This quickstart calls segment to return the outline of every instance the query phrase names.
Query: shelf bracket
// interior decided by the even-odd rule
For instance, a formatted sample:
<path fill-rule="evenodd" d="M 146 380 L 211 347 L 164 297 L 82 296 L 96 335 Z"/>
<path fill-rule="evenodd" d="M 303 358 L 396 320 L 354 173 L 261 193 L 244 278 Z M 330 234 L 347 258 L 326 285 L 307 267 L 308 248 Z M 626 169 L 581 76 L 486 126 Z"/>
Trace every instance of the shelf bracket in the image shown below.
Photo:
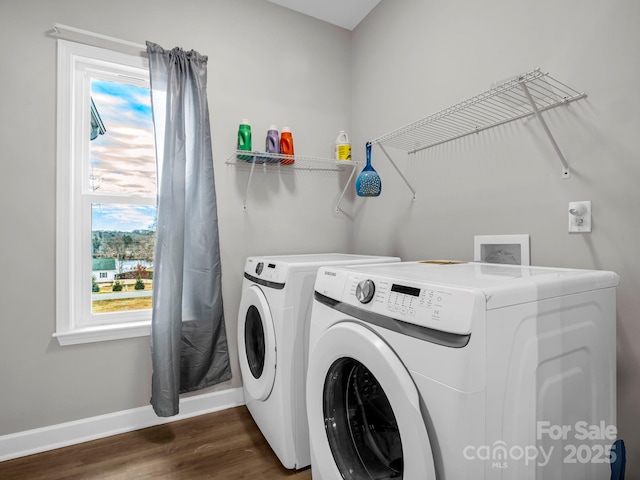
<path fill-rule="evenodd" d="M 252 161 L 250 172 L 245 191 L 243 202 L 243 211 L 247 212 L 247 202 L 249 193 L 250 185 L 252 181 L 253 176 L 256 163 L 255 161 Z"/>
<path fill-rule="evenodd" d="M 524 80 L 520 80 L 520 85 L 527 98 L 529 101 L 536 116 L 539 120 L 544 130 L 557 154 L 563 166 L 562 173 L 562 178 L 567 179 L 571 177 L 571 170 L 565 158 L 540 111 L 533 98 Z"/>
<path fill-rule="evenodd" d="M 415 190 L 401 171 L 388 153 L 383 146 L 382 143 L 378 143 L 378 145 L 389 161 L 393 166 L 402 179 L 413 194 L 413 200 L 416 201 L 416 192 Z"/>
<path fill-rule="evenodd" d="M 257 162 L 259 163 L 264 171 L 273 168 L 283 168 L 294 170 L 323 171 L 344 172 L 343 167 L 352 167 L 351 173 L 335 206 L 336 214 L 342 211 L 340 207 L 347 190 L 355 175 L 356 168 L 363 164 L 356 161 L 351 161 L 347 162 L 317 157 L 294 156 L 294 161 L 290 162 L 287 166 L 283 167 L 281 161 L 284 159 L 288 160 L 292 157 L 284 154 L 277 154 L 261 152 L 236 151 L 224 162 L 228 165 L 246 165 L 251 162 L 250 170 L 243 198 L 243 211 L 247 212 L 247 205 L 250 190 Z M 249 161 L 238 162 L 239 157 L 244 159 L 250 156 Z M 313 167 L 314 163 L 321 166 Z"/>
<path fill-rule="evenodd" d="M 353 168 L 352 169 L 351 173 L 347 181 L 337 202 L 335 207 L 335 211 L 336 213 L 340 213 L 341 211 L 340 206 L 343 199 L 345 195 L 347 189 L 351 184 L 352 181 L 355 174 L 357 164 L 352 164 L 354 165 L 349 165 Z"/>

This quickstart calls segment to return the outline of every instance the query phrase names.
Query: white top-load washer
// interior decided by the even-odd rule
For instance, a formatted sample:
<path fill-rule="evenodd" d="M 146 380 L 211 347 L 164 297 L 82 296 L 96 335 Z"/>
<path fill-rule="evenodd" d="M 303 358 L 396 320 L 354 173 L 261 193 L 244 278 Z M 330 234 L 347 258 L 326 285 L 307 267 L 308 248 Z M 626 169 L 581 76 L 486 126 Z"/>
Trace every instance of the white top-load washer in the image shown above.
<path fill-rule="evenodd" d="M 615 441 L 616 369 L 616 287 L 620 278 L 613 272 L 457 262 L 406 262 L 386 265 L 355 267 L 323 267 L 317 272 L 310 332 L 310 354 L 307 378 L 307 400 L 313 480 L 363 479 L 452 480 L 509 479 L 518 480 L 584 480 L 609 478 L 608 450 Z"/>
<path fill-rule="evenodd" d="M 305 376 L 308 358 L 308 333 L 314 283 L 318 268 L 324 265 L 343 265 L 399 262 L 401 258 L 395 257 L 325 253 L 321 254 L 250 257 L 246 260 L 241 300 L 238 317 L 238 336 L 239 358 L 246 404 L 256 423 L 283 465 L 290 469 L 299 469 L 310 465 L 308 431 L 305 397 Z"/>

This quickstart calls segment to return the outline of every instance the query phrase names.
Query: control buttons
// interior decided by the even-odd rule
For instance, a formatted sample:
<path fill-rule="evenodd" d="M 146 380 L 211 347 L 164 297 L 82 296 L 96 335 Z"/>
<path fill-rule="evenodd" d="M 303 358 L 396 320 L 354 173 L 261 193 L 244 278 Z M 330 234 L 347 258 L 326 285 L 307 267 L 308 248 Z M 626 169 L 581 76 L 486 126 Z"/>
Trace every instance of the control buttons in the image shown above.
<path fill-rule="evenodd" d="M 366 304 L 370 302 L 373 298 L 375 293 L 375 285 L 373 281 L 369 279 L 359 282 L 356 288 L 356 297 L 361 303 Z"/>
<path fill-rule="evenodd" d="M 257 275 L 260 275 L 262 273 L 264 266 L 263 262 L 259 262 L 256 266 L 255 271 Z"/>

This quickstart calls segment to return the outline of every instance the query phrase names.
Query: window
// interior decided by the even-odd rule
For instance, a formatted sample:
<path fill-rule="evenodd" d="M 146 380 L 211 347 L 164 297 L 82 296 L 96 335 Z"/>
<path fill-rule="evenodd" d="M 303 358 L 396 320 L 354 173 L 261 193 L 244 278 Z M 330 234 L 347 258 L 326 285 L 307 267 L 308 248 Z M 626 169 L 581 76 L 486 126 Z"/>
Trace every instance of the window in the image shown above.
<path fill-rule="evenodd" d="M 56 279 L 57 304 L 55 337 L 64 345 L 147 335 L 150 326 L 156 215 L 156 166 L 147 59 L 67 41 L 58 40 L 57 252 Z"/>

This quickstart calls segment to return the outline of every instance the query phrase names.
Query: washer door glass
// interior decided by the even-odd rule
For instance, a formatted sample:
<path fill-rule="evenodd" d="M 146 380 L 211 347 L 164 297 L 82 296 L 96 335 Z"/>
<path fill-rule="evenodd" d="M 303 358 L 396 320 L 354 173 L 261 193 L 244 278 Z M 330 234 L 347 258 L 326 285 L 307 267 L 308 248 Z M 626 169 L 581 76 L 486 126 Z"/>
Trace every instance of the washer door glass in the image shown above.
<path fill-rule="evenodd" d="M 243 290 L 238 317 L 238 342 L 240 366 L 243 378 L 243 384 L 247 394 L 253 399 L 264 400 L 268 398 L 274 385 L 276 372 L 276 339 L 272 315 L 266 297 L 260 288 L 254 284 Z"/>
<path fill-rule="evenodd" d="M 264 368 L 265 356 L 265 338 L 263 321 L 259 311 L 254 305 L 250 305 L 246 313 L 245 322 L 244 338 L 246 350 L 246 354 L 249 368 L 254 378 L 258 379 L 262 374 Z"/>
<path fill-rule="evenodd" d="M 379 480 L 403 478 L 403 461 L 402 444 L 398 425 L 390 403 L 381 385 L 371 372 L 361 363 L 351 358 L 343 358 L 334 362 L 327 373 L 324 389 L 324 414 L 326 422 L 328 440 L 336 465 L 346 480 L 365 479 Z"/>
<path fill-rule="evenodd" d="M 435 480 L 435 468 L 427 424 L 422 414 L 420 394 L 409 372 L 399 356 L 378 333 L 358 323 L 344 319 L 328 327 L 316 338 L 317 332 L 312 330 L 310 342 L 312 346 L 307 374 L 307 410 L 313 462 L 313 466 L 319 477 L 330 479 L 363 480 L 399 479 L 410 480 Z M 421 342 L 412 338 L 401 348 L 421 348 Z"/>

